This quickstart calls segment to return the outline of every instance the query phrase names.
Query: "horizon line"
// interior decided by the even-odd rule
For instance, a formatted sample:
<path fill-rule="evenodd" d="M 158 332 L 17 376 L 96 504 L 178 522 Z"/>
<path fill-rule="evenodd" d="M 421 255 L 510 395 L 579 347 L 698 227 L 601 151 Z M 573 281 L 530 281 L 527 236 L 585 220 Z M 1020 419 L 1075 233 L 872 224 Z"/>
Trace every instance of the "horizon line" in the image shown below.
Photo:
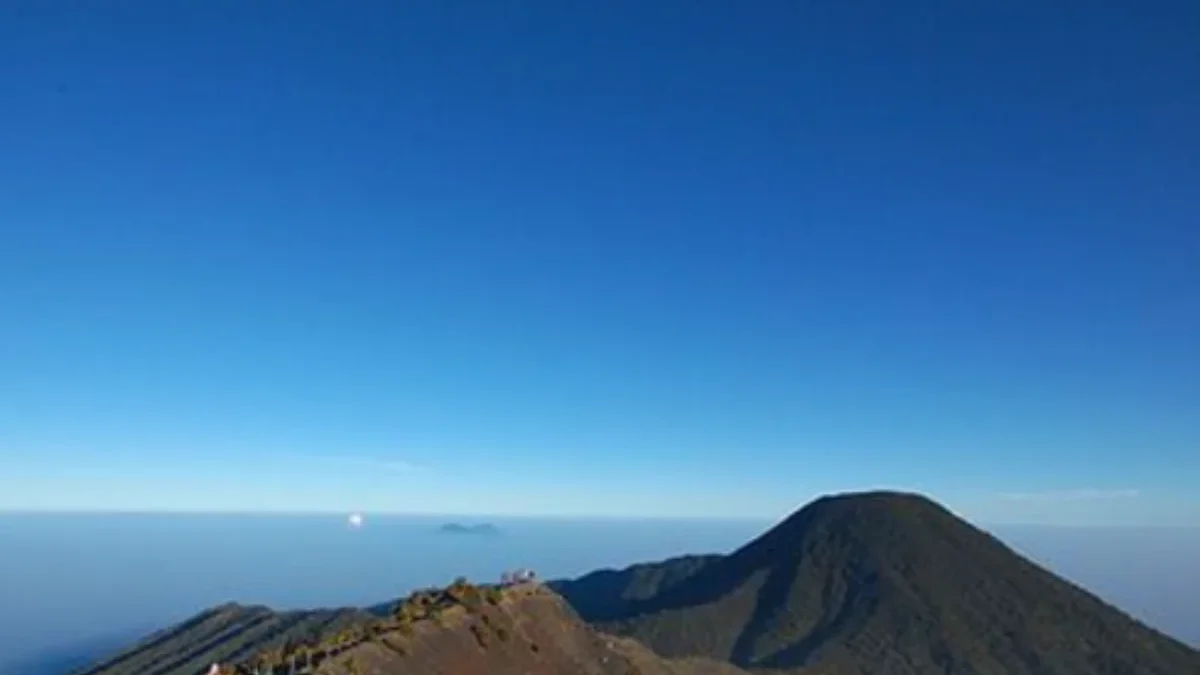
<path fill-rule="evenodd" d="M 303 518 L 308 517 L 323 517 L 344 519 L 353 514 L 361 514 L 368 518 L 407 518 L 461 520 L 488 520 L 619 521 L 650 521 L 776 524 L 786 517 L 735 515 L 727 516 L 692 514 L 588 514 L 514 513 L 339 510 L 326 509 L 308 510 L 284 510 L 262 509 L 255 510 L 187 509 L 96 509 L 57 507 L 46 508 L 32 507 L 0 507 L 0 516 L 160 516 L 203 517 L 222 516 Z M 1200 530 L 1200 524 L 1170 523 L 1078 523 L 976 520 L 965 518 L 971 524 L 984 530 L 994 527 L 1029 527 L 1047 529 L 1135 529 Z"/>
<path fill-rule="evenodd" d="M 321 509 L 186 509 L 139 508 L 123 509 L 104 508 L 96 509 L 73 507 L 0 507 L 0 515 L 44 515 L 117 516 L 135 515 L 174 516 L 233 516 L 332 517 L 345 518 L 354 514 L 360 514 L 367 518 L 409 517 L 416 518 L 482 519 L 601 520 L 679 520 L 754 522 L 778 520 L 771 516 L 728 516 L 693 514 L 602 514 L 515 513 L 449 512 L 351 509 L 343 510 Z"/>

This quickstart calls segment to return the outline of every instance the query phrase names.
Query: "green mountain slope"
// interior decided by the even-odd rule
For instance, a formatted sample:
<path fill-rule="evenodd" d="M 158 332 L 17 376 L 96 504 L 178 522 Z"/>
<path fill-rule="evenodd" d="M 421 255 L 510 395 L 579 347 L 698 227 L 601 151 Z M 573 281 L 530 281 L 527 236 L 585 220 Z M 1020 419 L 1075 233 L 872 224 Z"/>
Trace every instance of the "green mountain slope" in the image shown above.
<path fill-rule="evenodd" d="M 666 656 L 703 655 L 746 667 L 871 675 L 927 674 L 1016 675 L 1200 675 L 1200 653 L 1145 626 L 1079 588 L 1028 561 L 997 540 L 924 497 L 900 493 L 876 492 L 826 497 L 813 502 L 744 547 L 647 596 L 607 605 L 597 604 L 582 581 L 563 583 L 559 589 L 584 617 L 608 632 L 633 637 Z M 643 568 L 629 578 L 648 578 Z"/>
<path fill-rule="evenodd" d="M 672 558 L 661 562 L 637 564 L 618 571 L 609 569 L 594 571 L 576 579 L 551 581 L 547 585 L 568 597 L 574 609 L 583 615 L 595 620 L 604 617 L 612 618 L 621 615 L 631 602 L 650 598 L 694 575 L 709 565 L 722 559 L 721 555 L 695 555 Z"/>
<path fill-rule="evenodd" d="M 203 612 L 180 624 L 154 634 L 130 648 L 83 671 L 81 675 L 189 675 L 205 671 L 213 662 L 237 660 L 263 649 L 280 646 L 289 642 L 298 643 L 334 634 L 350 626 L 360 625 L 372 620 L 374 616 L 362 610 L 351 609 L 275 612 L 264 607 L 227 604 Z"/>

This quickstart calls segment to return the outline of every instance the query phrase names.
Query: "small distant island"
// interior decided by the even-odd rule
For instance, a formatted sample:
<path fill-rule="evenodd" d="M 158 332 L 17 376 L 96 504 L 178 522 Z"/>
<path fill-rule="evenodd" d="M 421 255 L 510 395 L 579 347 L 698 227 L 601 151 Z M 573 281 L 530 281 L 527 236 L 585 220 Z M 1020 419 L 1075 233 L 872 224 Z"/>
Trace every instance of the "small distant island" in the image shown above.
<path fill-rule="evenodd" d="M 490 523 L 483 523 L 472 525 L 468 525 L 460 523 L 448 523 L 441 526 L 438 530 L 440 533 L 449 534 L 490 535 L 497 535 L 500 531 L 496 526 Z"/>

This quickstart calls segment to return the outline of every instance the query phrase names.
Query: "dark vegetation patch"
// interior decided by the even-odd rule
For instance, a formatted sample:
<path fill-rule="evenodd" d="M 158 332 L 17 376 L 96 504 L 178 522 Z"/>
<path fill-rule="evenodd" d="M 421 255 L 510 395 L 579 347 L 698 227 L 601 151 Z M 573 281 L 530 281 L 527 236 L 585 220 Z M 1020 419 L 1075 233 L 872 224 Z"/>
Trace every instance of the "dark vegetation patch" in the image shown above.
<path fill-rule="evenodd" d="M 1163 675 L 1200 674 L 1200 653 L 1146 626 L 1080 588 L 1025 559 L 998 540 L 924 497 L 903 493 L 876 492 L 820 498 L 729 556 L 673 559 L 654 566 L 636 566 L 618 573 L 604 572 L 553 585 L 581 615 L 603 631 L 633 637 L 665 656 L 698 655 L 728 661 L 746 668 L 873 675 L 1042 675 L 1049 672 L 1088 675 Z"/>

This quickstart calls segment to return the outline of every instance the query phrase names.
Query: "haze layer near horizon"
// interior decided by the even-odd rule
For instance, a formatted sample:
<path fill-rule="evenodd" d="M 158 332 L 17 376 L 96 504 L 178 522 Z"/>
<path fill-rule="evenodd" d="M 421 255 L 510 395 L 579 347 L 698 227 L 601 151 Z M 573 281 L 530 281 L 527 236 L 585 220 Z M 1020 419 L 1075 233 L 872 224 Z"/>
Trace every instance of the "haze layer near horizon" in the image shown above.
<path fill-rule="evenodd" d="M 4 545 L 4 572 L 0 579 L 0 672 L 4 675 L 57 675 L 208 607 L 225 602 L 262 603 L 284 609 L 373 604 L 388 601 L 418 587 L 443 584 L 462 574 L 476 581 L 496 580 L 503 570 L 530 566 L 546 579 L 575 576 L 603 567 L 617 568 L 683 554 L 728 553 L 769 528 L 770 522 L 682 520 L 580 520 L 485 517 L 501 530 L 495 537 L 449 536 L 436 531 L 445 520 L 433 517 L 374 517 L 354 531 L 338 516 L 122 515 L 0 514 L 0 540 Z M 1193 562 L 1200 553 L 1200 529 L 998 527 L 991 530 L 1026 555 L 1178 638 L 1200 645 L 1200 589 L 1193 584 Z"/>

